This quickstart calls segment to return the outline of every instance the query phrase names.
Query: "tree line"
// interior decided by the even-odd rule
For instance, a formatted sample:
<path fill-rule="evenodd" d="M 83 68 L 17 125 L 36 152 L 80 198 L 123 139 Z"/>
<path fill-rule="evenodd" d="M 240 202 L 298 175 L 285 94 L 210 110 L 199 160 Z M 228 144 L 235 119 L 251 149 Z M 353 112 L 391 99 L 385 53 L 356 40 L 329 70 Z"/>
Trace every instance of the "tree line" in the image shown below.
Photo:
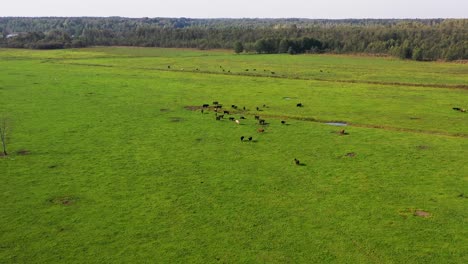
<path fill-rule="evenodd" d="M 200 19 L 178 18 L 123 18 L 119 17 L 99 18 L 89 17 L 67 18 L 51 17 L 35 18 L 5 17 L 0 19 L 0 47 L 50 49 L 95 46 L 132 46 L 213 49 L 218 48 L 233 49 L 237 52 L 276 53 L 362 53 L 391 55 L 406 59 L 423 60 L 449 60 L 468 59 L 468 19 L 356 19 L 334 20 L 290 19 Z"/>

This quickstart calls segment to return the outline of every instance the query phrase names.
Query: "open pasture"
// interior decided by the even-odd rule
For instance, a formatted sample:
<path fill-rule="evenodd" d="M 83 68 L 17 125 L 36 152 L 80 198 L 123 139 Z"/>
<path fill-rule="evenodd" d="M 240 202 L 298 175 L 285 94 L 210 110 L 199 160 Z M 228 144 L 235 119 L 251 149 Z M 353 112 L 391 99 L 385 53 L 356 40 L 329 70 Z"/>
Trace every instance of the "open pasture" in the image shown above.
<path fill-rule="evenodd" d="M 57 51 L 0 50 L 0 113 L 10 119 L 9 156 L 0 158 L 0 220 L 0 263 L 71 263 L 158 262 L 235 263 L 239 262 L 306 263 L 463 263 L 467 261 L 468 113 L 451 110 L 455 107 L 468 108 L 468 65 L 452 63 L 426 63 L 354 56 L 300 55 L 235 55 L 222 51 L 127 48 L 94 48 Z M 224 118 L 217 121 L 213 107 L 214 100 L 223 105 Z M 334 127 L 323 122 L 348 122 L 347 127 Z M 257 124 L 256 115 L 265 120 L 266 125 Z M 201 113 L 203 103 L 211 105 Z M 240 123 L 228 120 L 232 116 Z M 339 134 L 343 128 L 348 135 Z"/>

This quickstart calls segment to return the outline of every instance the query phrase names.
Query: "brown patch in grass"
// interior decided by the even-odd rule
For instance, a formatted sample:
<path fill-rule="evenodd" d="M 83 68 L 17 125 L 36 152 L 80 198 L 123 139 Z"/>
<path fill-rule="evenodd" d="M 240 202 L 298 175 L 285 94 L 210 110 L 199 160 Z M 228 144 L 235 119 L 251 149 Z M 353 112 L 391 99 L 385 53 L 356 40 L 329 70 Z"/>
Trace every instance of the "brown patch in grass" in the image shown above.
<path fill-rule="evenodd" d="M 159 110 L 161 111 L 159 112 L 168 112 L 171 110 L 163 108 Z"/>
<path fill-rule="evenodd" d="M 16 152 L 18 153 L 16 154 L 21 155 L 27 155 L 31 153 L 29 150 L 23 149 Z"/>
<path fill-rule="evenodd" d="M 195 111 L 203 109 L 205 109 L 201 106 L 185 106 L 184 108 L 188 110 Z"/>
<path fill-rule="evenodd" d="M 401 210 L 399 211 L 399 215 L 405 218 L 407 218 L 412 215 L 413 216 L 421 217 L 423 218 L 427 218 L 431 217 L 431 214 L 425 210 L 408 208 L 408 209 Z"/>
<path fill-rule="evenodd" d="M 417 149 L 424 150 L 429 149 L 429 146 L 425 145 L 420 145 L 416 147 L 419 148 Z"/>
<path fill-rule="evenodd" d="M 53 204 L 61 205 L 66 206 L 70 206 L 74 204 L 78 201 L 78 199 L 77 197 L 69 196 L 60 196 L 62 197 L 57 197 L 49 199 L 48 201 Z"/>
<path fill-rule="evenodd" d="M 413 214 L 415 216 L 424 217 L 422 218 L 427 218 L 431 216 L 432 215 L 428 212 L 423 210 L 418 210 L 420 209 L 416 210 L 415 210 Z"/>
<path fill-rule="evenodd" d="M 345 155 L 348 157 L 355 157 L 356 155 L 356 153 L 354 152 L 350 152 Z"/>

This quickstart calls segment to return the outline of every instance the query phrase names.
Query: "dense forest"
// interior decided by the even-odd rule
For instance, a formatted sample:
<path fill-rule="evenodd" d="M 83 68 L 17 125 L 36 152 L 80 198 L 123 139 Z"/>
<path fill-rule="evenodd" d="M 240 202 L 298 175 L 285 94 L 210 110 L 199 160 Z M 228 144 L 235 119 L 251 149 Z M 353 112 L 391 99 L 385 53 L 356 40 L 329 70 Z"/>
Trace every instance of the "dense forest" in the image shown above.
<path fill-rule="evenodd" d="M 277 53 L 363 53 L 391 55 L 406 59 L 423 60 L 451 60 L 468 59 L 468 19 L 408 19 L 404 20 L 384 19 L 313 20 L 309 19 L 200 19 L 178 18 L 131 18 L 111 17 L 107 18 L 79 17 L 72 18 L 48 17 L 38 18 L 0 17 L 0 47 L 43 49 L 51 49 L 94 46 L 112 46 L 177 47 L 188 48 L 211 49 L 219 48 L 232 49 L 236 52 Z"/>

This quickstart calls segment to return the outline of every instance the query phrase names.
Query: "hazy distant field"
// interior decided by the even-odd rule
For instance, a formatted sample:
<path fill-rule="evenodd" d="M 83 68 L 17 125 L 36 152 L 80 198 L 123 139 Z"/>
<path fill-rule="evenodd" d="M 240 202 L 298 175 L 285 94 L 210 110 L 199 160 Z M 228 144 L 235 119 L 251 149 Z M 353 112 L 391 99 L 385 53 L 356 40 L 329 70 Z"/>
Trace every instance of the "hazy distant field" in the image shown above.
<path fill-rule="evenodd" d="M 468 64 L 415 62 L 386 58 L 328 55 L 235 55 L 225 51 L 135 48 L 90 48 L 58 51 L 0 50 L 0 115 L 10 119 L 9 156 L 0 158 L 0 263 L 121 263 L 158 262 L 235 263 L 239 262 L 304 263 L 467 263 L 468 238 L 466 224 L 468 213 L 468 113 L 453 111 L 452 107 L 468 108 Z M 217 101 L 232 114 L 217 122 L 212 107 L 201 113 L 198 107 Z M 348 122 L 347 127 L 335 127 L 323 123 L 333 121 Z M 253 118 L 258 115 L 269 123 L 263 127 Z M 240 121 L 240 125 L 228 120 L 231 115 Z M 252 141 L 241 141 L 240 136 L 253 137 Z M 300 159 L 301 167 L 294 164 L 294 158 Z M 344 128 L 348 135 L 337 133 Z"/>

